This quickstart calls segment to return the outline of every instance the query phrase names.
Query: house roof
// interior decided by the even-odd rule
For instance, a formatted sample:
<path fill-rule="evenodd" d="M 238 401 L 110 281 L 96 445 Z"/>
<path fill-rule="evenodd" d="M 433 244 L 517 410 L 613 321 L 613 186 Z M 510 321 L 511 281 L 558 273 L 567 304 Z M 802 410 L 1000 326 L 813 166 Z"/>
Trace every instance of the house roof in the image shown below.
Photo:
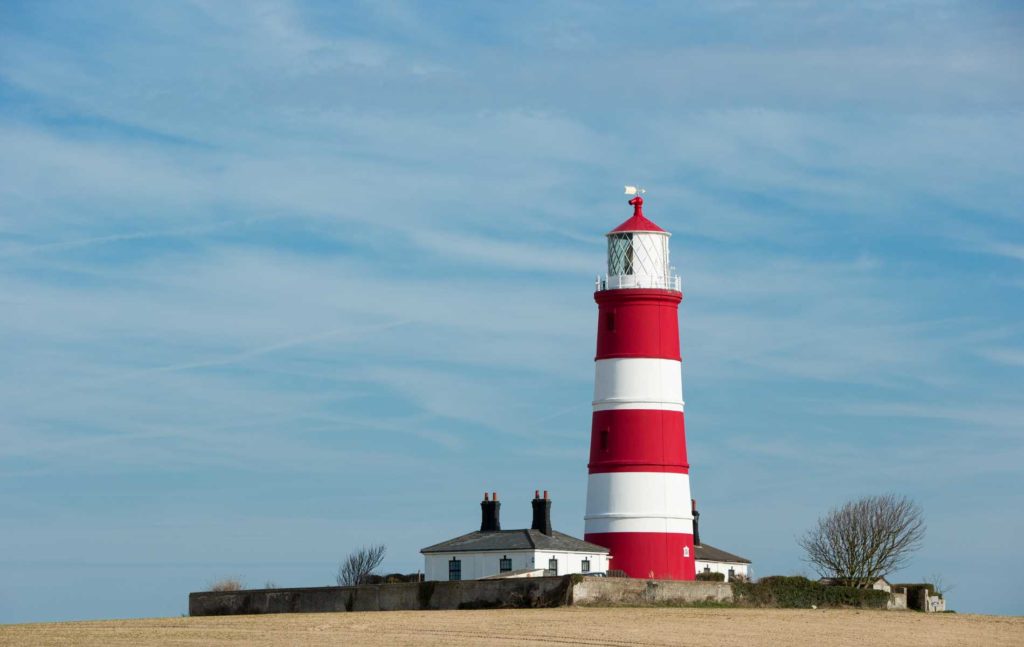
<path fill-rule="evenodd" d="M 695 545 L 695 560 L 713 562 L 730 562 L 734 563 L 751 564 L 750 560 L 730 553 L 707 544 Z"/>
<path fill-rule="evenodd" d="M 425 554 L 434 553 L 527 550 L 548 550 L 597 553 L 609 553 L 608 549 L 556 531 L 550 536 L 533 529 L 519 529 L 488 532 L 475 531 L 422 549 L 420 552 Z"/>

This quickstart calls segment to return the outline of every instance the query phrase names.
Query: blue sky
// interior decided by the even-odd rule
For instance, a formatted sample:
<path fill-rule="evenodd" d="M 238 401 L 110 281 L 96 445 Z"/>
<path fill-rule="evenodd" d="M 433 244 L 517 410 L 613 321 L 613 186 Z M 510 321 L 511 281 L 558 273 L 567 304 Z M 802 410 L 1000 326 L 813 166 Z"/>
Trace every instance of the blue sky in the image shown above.
<path fill-rule="evenodd" d="M 475 527 L 483 490 L 501 493 L 505 527 L 526 526 L 533 489 L 551 490 L 557 529 L 582 534 L 596 319 L 591 282 L 604 263 L 603 233 L 630 215 L 621 185 L 647 185 L 647 214 L 672 232 L 673 260 L 683 276 L 682 336 L 692 481 L 706 541 L 753 559 L 756 574 L 810 573 L 794 541 L 827 508 L 855 496 L 895 490 L 921 502 L 929 525 L 925 546 L 896 580 L 943 576 L 957 611 L 1023 614 L 1019 539 L 1024 533 L 1024 12 L 1014 3 L 661 3 L 196 3 L 4 2 L 0 16 L 0 622 L 180 614 L 188 594 L 225 575 L 283 586 L 328 585 L 342 556 L 363 542 L 386 542 L 389 572 L 421 568 L 418 549 Z"/>

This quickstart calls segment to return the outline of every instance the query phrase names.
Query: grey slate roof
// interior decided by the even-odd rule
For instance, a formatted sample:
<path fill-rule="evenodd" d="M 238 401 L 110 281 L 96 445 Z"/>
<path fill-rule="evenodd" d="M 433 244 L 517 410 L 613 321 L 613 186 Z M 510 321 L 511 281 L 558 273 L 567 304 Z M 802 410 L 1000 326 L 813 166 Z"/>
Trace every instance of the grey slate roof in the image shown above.
<path fill-rule="evenodd" d="M 472 551 L 485 551 L 542 550 L 600 553 L 607 554 L 609 549 L 570 536 L 555 530 L 551 537 L 533 529 L 519 529 L 488 532 L 475 531 L 422 549 L 421 554 Z"/>
<path fill-rule="evenodd" d="M 749 564 L 752 562 L 742 557 L 732 554 L 707 544 L 695 545 L 695 560 L 714 562 L 727 562 Z"/>

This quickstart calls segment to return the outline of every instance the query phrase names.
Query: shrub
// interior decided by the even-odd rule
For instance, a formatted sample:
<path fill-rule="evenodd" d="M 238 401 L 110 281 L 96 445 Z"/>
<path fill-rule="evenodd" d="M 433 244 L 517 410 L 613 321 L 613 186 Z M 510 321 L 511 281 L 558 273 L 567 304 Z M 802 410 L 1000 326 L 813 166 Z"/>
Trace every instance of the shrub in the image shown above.
<path fill-rule="evenodd" d="M 889 599 L 889 594 L 883 591 L 842 586 L 828 586 L 801 576 L 773 576 L 760 579 L 757 583 L 732 582 L 735 603 L 747 606 L 789 608 L 830 607 L 850 606 L 864 608 L 885 608 Z"/>
<path fill-rule="evenodd" d="M 725 582 L 725 575 L 720 572 L 702 572 L 697 574 L 695 579 L 699 581 L 704 581 Z"/>
<path fill-rule="evenodd" d="M 209 590 L 213 592 L 225 592 L 238 591 L 244 588 L 243 582 L 237 578 L 223 578 L 223 579 L 216 581 L 209 586 Z"/>

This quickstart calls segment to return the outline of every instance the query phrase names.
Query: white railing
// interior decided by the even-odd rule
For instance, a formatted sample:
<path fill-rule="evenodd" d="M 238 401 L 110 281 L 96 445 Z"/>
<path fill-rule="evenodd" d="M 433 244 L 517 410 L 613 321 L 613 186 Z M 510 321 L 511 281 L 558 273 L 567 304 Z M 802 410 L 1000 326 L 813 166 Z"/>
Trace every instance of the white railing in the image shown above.
<path fill-rule="evenodd" d="M 619 289 L 662 289 L 681 292 L 681 279 L 680 275 L 664 276 L 634 275 L 622 275 L 602 276 L 598 275 L 595 282 L 595 291 L 599 291 Z"/>

